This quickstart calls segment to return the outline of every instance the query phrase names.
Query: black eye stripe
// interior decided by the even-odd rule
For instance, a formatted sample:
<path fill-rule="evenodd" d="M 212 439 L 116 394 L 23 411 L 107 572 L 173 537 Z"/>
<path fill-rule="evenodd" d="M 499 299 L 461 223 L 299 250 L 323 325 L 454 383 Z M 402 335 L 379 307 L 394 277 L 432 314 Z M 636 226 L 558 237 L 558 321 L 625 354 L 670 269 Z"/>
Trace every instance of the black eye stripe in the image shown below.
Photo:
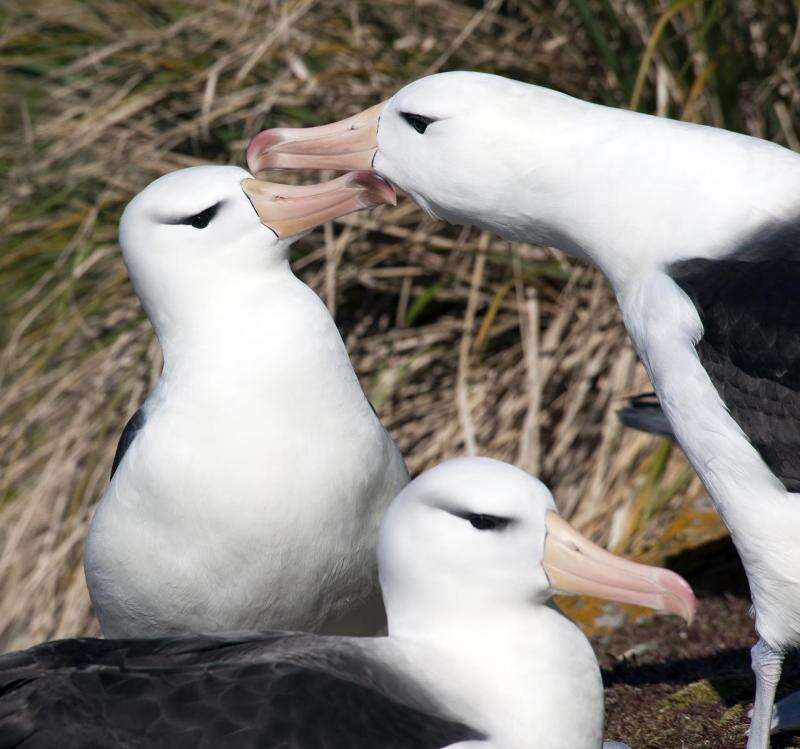
<path fill-rule="evenodd" d="M 468 522 L 477 530 L 482 531 L 502 531 L 513 525 L 517 522 L 514 518 L 497 516 L 483 513 L 473 513 L 465 511 L 459 511 L 451 509 L 446 509 L 450 514 Z"/>
<path fill-rule="evenodd" d="M 507 518 L 486 514 L 471 513 L 464 518 L 475 528 L 482 531 L 487 530 L 503 530 L 510 524 L 511 520 Z"/>
<path fill-rule="evenodd" d="M 169 220 L 164 223 L 176 225 L 188 225 L 198 229 L 206 228 L 216 215 L 223 204 L 224 201 L 220 201 L 196 214 L 172 220 Z"/>
<path fill-rule="evenodd" d="M 518 518 L 493 515 L 486 513 L 475 513 L 464 509 L 439 505 L 439 509 L 451 515 L 468 522 L 476 529 L 482 531 L 486 530 L 501 531 L 516 524 L 519 520 Z"/>
<path fill-rule="evenodd" d="M 411 113 L 402 112 L 401 115 L 406 122 L 420 134 L 424 134 L 428 126 L 435 121 L 435 119 Z"/>

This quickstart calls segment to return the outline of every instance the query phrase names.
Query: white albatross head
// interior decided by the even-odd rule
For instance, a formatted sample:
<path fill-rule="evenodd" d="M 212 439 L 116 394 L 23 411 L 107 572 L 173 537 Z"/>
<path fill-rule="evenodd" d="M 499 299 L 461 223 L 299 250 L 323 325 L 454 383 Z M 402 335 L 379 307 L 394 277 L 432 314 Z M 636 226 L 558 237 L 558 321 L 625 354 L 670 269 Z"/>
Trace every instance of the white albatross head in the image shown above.
<path fill-rule="evenodd" d="M 282 185 L 254 179 L 247 171 L 238 167 L 209 165 L 174 171 L 154 181 L 128 203 L 120 222 L 120 242 L 124 259 L 137 294 L 160 336 L 168 326 L 187 328 L 195 321 L 203 319 L 203 309 L 212 317 L 234 298 L 246 298 L 251 290 L 276 273 L 287 272 L 289 247 L 300 235 L 327 221 L 361 209 L 395 201 L 394 190 L 381 178 L 371 172 L 353 172 L 328 182 L 303 186 Z"/>
<path fill-rule="evenodd" d="M 248 146 L 248 165 L 253 172 L 273 168 L 373 169 L 406 193 L 431 214 L 455 224 L 475 224 L 512 238 L 549 230 L 539 223 L 547 218 L 547 197 L 554 158 L 552 140 L 564 136 L 561 113 L 572 113 L 581 102 L 554 91 L 489 74 L 456 71 L 429 76 L 408 84 L 388 100 L 342 121 L 313 128 L 275 128 L 256 135 Z"/>
<path fill-rule="evenodd" d="M 439 621 L 446 617 L 501 616 L 504 611 L 518 611 L 547 603 L 554 593 L 590 595 L 610 600 L 641 605 L 692 620 L 696 604 L 691 588 L 680 576 L 668 570 L 635 563 L 609 553 L 579 534 L 558 513 L 551 492 L 539 481 L 519 469 L 501 461 L 471 457 L 451 460 L 427 471 L 404 488 L 386 512 L 380 530 L 378 549 L 380 575 L 390 630 L 422 629 L 422 622 Z"/>
<path fill-rule="evenodd" d="M 716 257 L 729 251 L 731 244 L 777 221 L 796 219 L 800 171 L 800 157 L 773 143 L 724 130 L 590 103 L 546 88 L 483 73 L 454 71 L 429 76 L 408 84 L 386 101 L 340 122 L 313 128 L 275 128 L 255 135 L 248 148 L 248 163 L 253 173 L 269 167 L 298 168 L 374 169 L 433 215 L 454 224 L 475 225 L 508 239 L 549 245 L 598 265 L 618 291 L 629 281 L 686 257 Z"/>

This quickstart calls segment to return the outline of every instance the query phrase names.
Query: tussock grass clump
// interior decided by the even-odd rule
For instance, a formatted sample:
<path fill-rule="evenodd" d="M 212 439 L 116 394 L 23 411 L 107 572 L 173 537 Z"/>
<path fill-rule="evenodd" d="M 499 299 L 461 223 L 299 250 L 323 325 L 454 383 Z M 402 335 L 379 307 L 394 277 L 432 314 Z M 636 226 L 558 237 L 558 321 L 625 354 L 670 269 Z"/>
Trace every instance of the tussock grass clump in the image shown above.
<path fill-rule="evenodd" d="M 447 0 L 286 2 L 170 0 L 156 3 L 115 0 L 8 1 L 4 6 L 0 53 L 3 123 L 0 145 L 2 244 L 0 270 L 0 646 L 19 647 L 44 638 L 96 632 L 81 571 L 82 540 L 96 500 L 105 486 L 118 433 L 159 375 L 159 349 L 129 286 L 116 245 L 116 225 L 126 200 L 165 171 L 201 163 L 241 163 L 247 139 L 265 126 L 315 124 L 346 116 L 384 98 L 408 81 L 437 70 L 466 68 L 488 71 L 554 87 L 592 100 L 733 128 L 796 147 L 798 26 L 791 0 L 749 2 L 609 0 L 453 2 Z M 488 235 L 433 223 L 406 200 L 395 208 L 349 217 L 310 236 L 297 245 L 295 267 L 334 312 L 366 390 L 415 472 L 468 449 L 516 462 L 545 479 L 576 524 L 618 550 L 658 557 L 657 541 L 686 498 L 700 490 L 677 452 L 619 427 L 614 414 L 621 398 L 647 386 L 625 335 L 610 290 L 597 273 L 546 248 L 503 242 Z"/>

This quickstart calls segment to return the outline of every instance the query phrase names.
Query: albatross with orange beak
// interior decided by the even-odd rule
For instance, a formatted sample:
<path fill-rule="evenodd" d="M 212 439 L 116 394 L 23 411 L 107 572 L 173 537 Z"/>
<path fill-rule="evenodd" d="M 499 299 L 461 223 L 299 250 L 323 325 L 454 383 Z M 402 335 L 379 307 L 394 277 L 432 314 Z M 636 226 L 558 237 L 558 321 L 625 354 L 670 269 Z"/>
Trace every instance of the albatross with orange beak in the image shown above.
<path fill-rule="evenodd" d="M 548 488 L 518 468 L 488 458 L 461 458 L 439 465 L 411 482 L 388 507 L 377 538 L 377 555 L 388 620 L 387 638 L 328 637 L 284 632 L 199 636 L 143 641 L 67 640 L 0 657 L 0 734 L 16 746 L 87 746 L 125 746 L 346 747 L 350 749 L 600 749 L 603 735 L 603 688 L 595 655 L 582 632 L 549 603 L 554 591 L 577 592 L 639 603 L 691 619 L 695 603 L 689 586 L 673 572 L 632 563 L 611 555 L 580 536 L 558 514 Z"/>
<path fill-rule="evenodd" d="M 394 190 L 373 173 L 352 173 L 323 184 L 297 187 L 260 182 L 238 167 L 204 166 L 173 172 L 155 181 L 129 203 L 120 222 L 120 243 L 132 283 L 163 349 L 163 371 L 156 386 L 125 428 L 114 461 L 111 481 L 96 510 L 86 542 L 85 571 L 90 594 L 104 634 L 109 637 L 150 637 L 179 633 L 273 628 L 369 635 L 385 625 L 374 555 L 379 520 L 387 504 L 409 480 L 403 459 L 365 397 L 334 322 L 320 298 L 289 270 L 289 247 L 300 234 L 334 217 L 394 200 Z"/>
<path fill-rule="evenodd" d="M 547 244 L 594 263 L 610 279 L 629 334 L 649 374 L 665 417 L 648 419 L 662 432 L 668 426 L 705 484 L 741 556 L 749 580 L 759 640 L 751 651 L 757 691 L 747 749 L 765 749 L 769 743 L 773 702 L 785 652 L 800 645 L 800 381 L 800 156 L 776 144 L 734 132 L 587 103 L 551 90 L 485 74 L 453 71 L 424 78 L 405 86 L 386 103 L 336 124 L 303 130 L 279 129 L 257 135 L 247 152 L 252 170 L 270 166 L 373 168 L 435 216 L 457 224 L 475 224 L 509 239 Z M 779 714 L 780 723 L 800 725 L 800 710 L 787 703 Z"/>

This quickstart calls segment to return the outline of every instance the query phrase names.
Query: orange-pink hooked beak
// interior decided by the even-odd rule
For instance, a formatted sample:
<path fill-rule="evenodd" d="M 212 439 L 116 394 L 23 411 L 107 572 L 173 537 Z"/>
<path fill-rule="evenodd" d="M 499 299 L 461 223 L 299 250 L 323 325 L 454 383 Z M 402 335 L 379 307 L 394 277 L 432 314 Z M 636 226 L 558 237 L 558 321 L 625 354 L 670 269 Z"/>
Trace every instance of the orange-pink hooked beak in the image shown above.
<path fill-rule="evenodd" d="M 247 150 L 247 165 L 253 174 L 266 169 L 281 168 L 302 168 L 348 170 L 370 170 L 377 147 L 377 134 L 379 117 L 386 102 L 382 102 L 349 118 L 323 126 L 304 128 L 275 128 L 263 131 L 252 139 Z"/>
<path fill-rule="evenodd" d="M 367 208 L 383 204 L 396 204 L 396 195 L 392 186 L 373 172 L 360 171 L 350 173 L 328 182 L 299 186 L 272 183 L 250 178 L 242 180 L 242 187 L 263 224 L 274 231 L 278 237 L 283 238 L 292 236 L 314 228 L 330 220 Z"/>
<path fill-rule="evenodd" d="M 547 533 L 544 552 L 543 565 L 553 588 L 558 592 L 593 596 L 609 600 L 643 606 L 662 612 L 676 614 L 691 624 L 696 608 L 696 601 L 692 590 L 686 581 L 678 575 L 666 569 L 635 563 L 612 554 L 585 538 L 555 512 L 550 511 L 546 518 Z"/>

